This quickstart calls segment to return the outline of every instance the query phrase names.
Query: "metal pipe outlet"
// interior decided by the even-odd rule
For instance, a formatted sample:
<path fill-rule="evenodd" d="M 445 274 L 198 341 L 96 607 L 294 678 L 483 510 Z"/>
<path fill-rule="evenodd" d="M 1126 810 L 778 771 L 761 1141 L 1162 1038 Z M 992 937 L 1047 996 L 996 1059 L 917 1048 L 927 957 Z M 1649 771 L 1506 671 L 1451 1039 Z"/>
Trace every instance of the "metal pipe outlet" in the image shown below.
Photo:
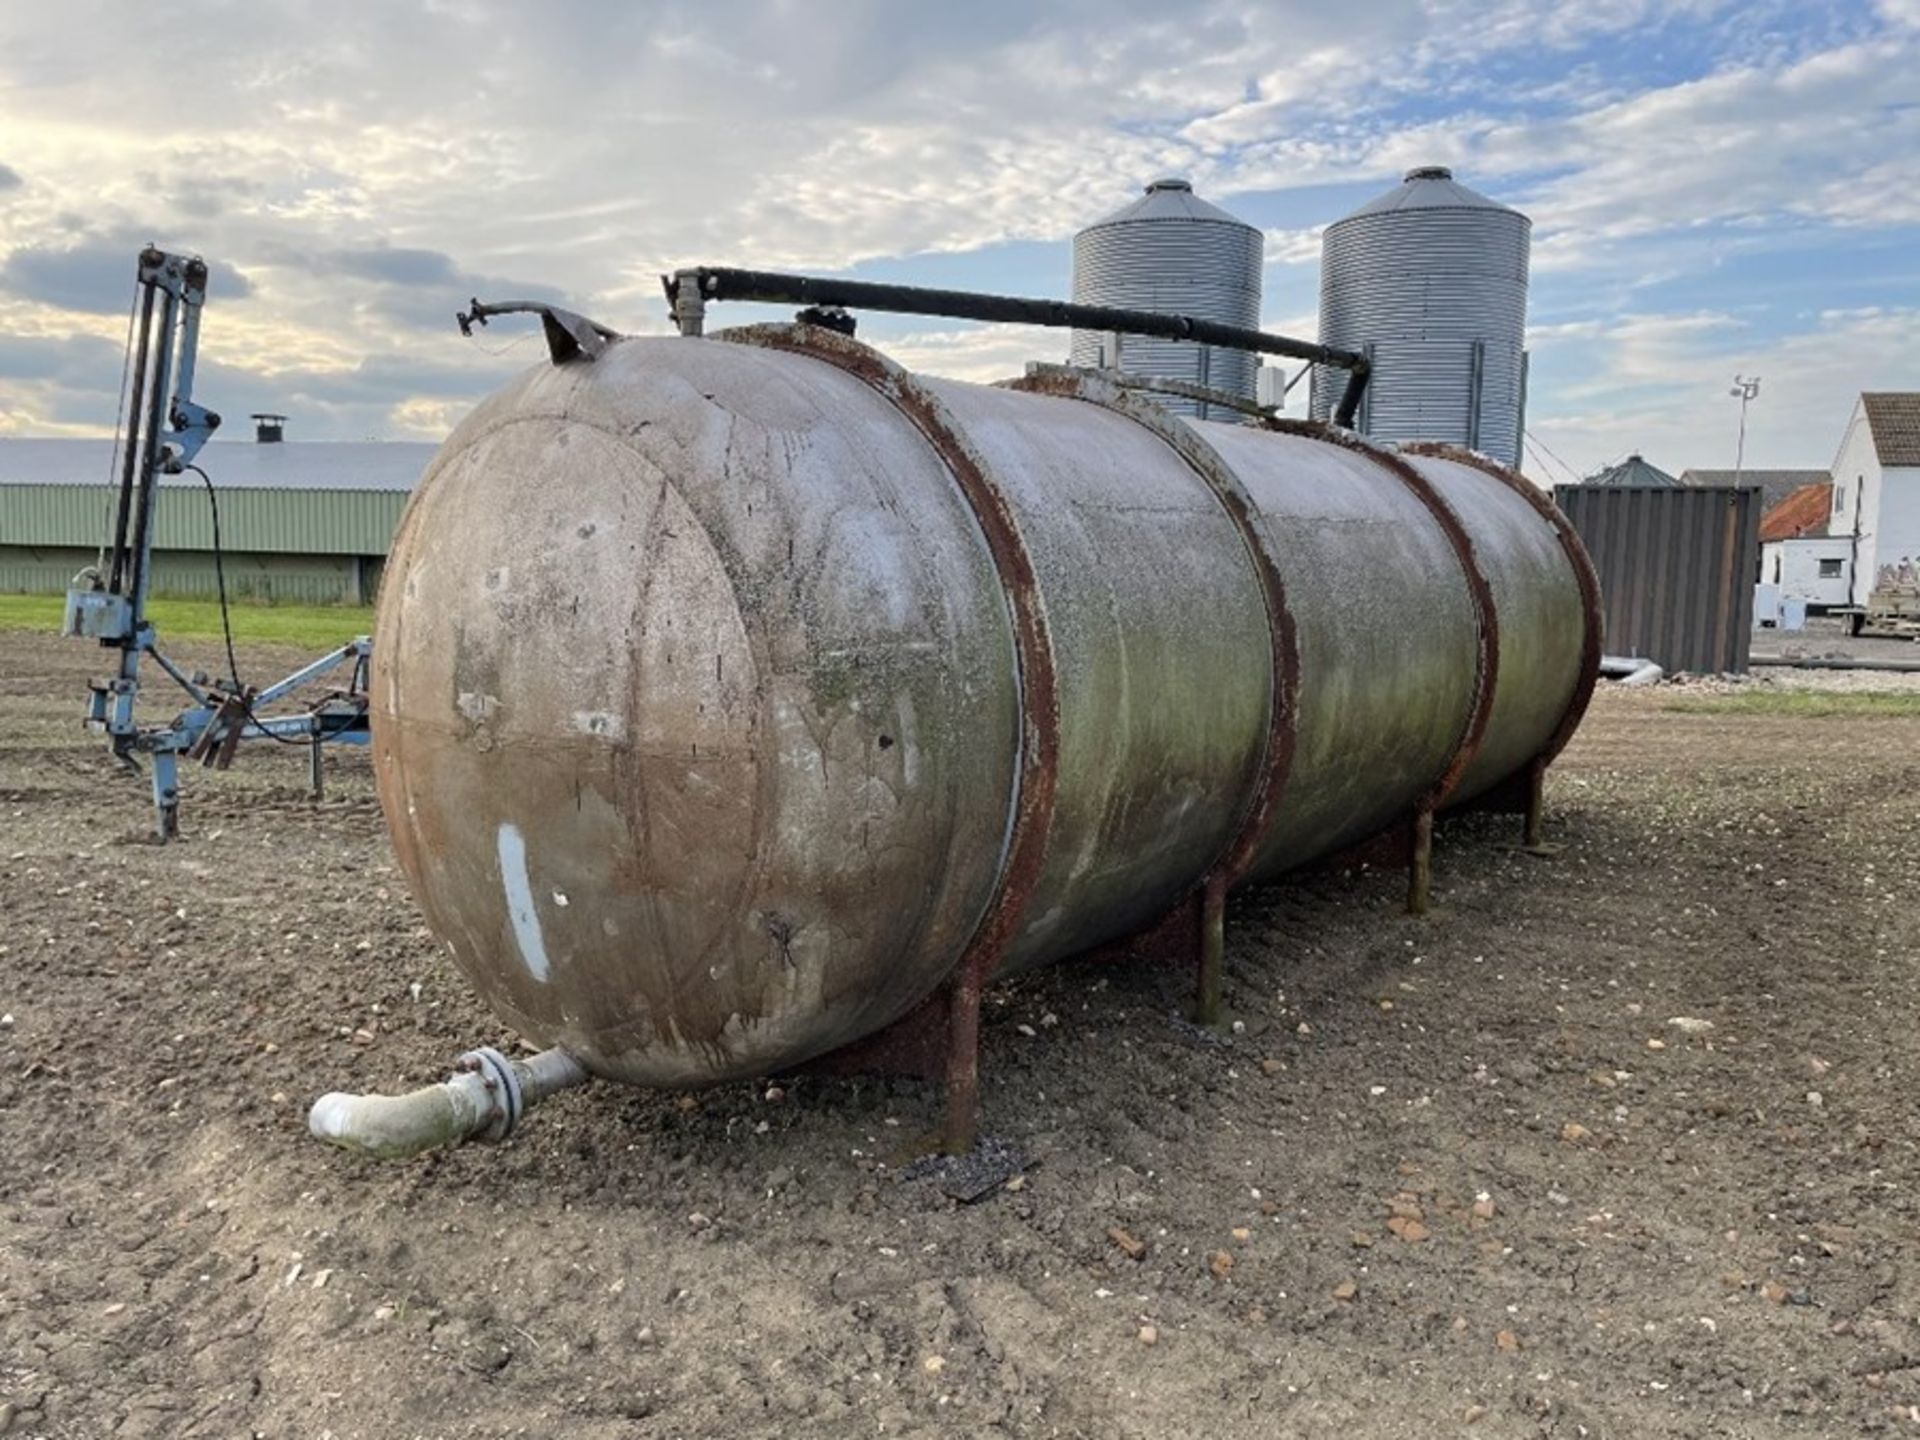
<path fill-rule="evenodd" d="M 554 1093 L 586 1083 L 589 1074 L 571 1057 L 557 1047 L 522 1060 L 512 1060 L 489 1046 L 462 1055 L 446 1081 L 399 1096 L 329 1093 L 316 1100 L 309 1113 L 309 1132 L 323 1141 L 372 1158 L 395 1159 L 470 1140 L 501 1141 L 511 1134 L 525 1113 Z"/>
<path fill-rule="evenodd" d="M 967 1049 L 978 990 L 995 973 L 1052 961 L 1132 934 L 1190 902 L 1217 921 L 1225 893 L 1405 824 L 1538 772 L 1566 739 L 1591 693 L 1600 635 L 1590 567 L 1560 514 L 1520 477 L 1462 453 L 1392 453 L 1318 426 L 1190 423 L 1087 372 L 1044 368 L 999 388 L 912 377 L 866 346 L 817 326 L 771 325 L 694 338 L 635 338 L 564 348 L 484 403 L 449 439 L 416 490 L 388 560 L 374 651 L 373 736 L 379 791 L 398 856 L 431 925 L 495 1012 L 536 1043 L 561 1046 L 592 1073 L 637 1084 L 690 1085 L 777 1072 L 862 1039 L 945 994 L 956 1055 Z"/>

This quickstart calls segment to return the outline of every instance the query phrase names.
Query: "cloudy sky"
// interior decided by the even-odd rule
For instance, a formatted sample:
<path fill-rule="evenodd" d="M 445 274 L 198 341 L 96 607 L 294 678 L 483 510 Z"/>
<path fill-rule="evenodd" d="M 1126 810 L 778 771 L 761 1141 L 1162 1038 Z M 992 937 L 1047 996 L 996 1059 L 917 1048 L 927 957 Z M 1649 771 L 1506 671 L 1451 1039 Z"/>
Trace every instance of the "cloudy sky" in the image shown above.
<path fill-rule="evenodd" d="M 0 9 L 0 434 L 94 434 L 112 430 L 134 253 L 149 238 L 214 261 L 199 397 L 224 413 L 285 409 L 299 438 L 437 438 L 478 396 L 542 353 L 525 323 L 460 340 L 451 315 L 469 296 L 557 298 L 625 331 L 665 330 L 657 274 L 680 263 L 739 263 L 1040 294 L 1066 293 L 1070 233 L 1172 172 L 1267 231 L 1266 324 L 1313 333 L 1319 229 L 1420 163 L 1450 163 L 1462 180 L 1534 217 L 1530 474 L 1549 482 L 1641 450 L 1666 468 L 1731 466 L 1738 404 L 1726 394 L 1735 371 L 1765 377 L 1747 447 L 1750 465 L 1829 464 L 1855 391 L 1920 386 L 1920 0 L 1372 0 L 1368 4 L 952 0 L 543 0 L 175 0 L 170 4 L 19 2 Z M 1060 336 L 875 319 L 862 332 L 916 367 L 990 380 L 1063 350 Z"/>

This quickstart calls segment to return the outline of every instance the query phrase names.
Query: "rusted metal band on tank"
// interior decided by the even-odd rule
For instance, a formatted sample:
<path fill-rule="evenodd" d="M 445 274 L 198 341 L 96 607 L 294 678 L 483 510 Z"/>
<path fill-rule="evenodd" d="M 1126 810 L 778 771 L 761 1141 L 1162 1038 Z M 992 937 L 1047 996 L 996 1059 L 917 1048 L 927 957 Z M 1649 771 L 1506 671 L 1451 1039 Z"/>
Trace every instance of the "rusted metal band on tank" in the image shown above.
<path fill-rule="evenodd" d="M 1583 631 L 1580 673 L 1565 713 L 1535 761 L 1544 767 L 1558 757 L 1582 720 L 1596 688 L 1603 647 L 1603 622 L 1602 599 L 1596 571 L 1582 541 L 1565 513 L 1539 488 L 1517 472 L 1475 452 L 1439 443 L 1424 442 L 1403 447 L 1409 453 L 1447 460 L 1472 467 L 1493 476 L 1525 499 L 1554 530 L 1573 570 L 1583 606 Z"/>
<path fill-rule="evenodd" d="M 967 441 L 941 401 L 901 367 L 871 347 L 823 327 L 801 324 L 766 324 L 718 331 L 711 339 L 800 354 L 832 365 L 860 380 L 893 405 L 924 436 L 948 470 L 980 526 L 1005 597 L 1013 629 L 1021 725 L 1008 837 L 991 897 L 953 977 L 963 1023 L 970 1023 L 980 991 L 1017 933 L 1042 870 L 1051 831 L 1059 769 L 1060 719 L 1057 673 L 1050 631 L 1041 601 L 1035 569 L 1011 507 L 981 456 Z M 973 1046 L 963 1043 L 965 1065 L 972 1071 Z M 949 1079 L 964 1086 L 972 1073 Z"/>
<path fill-rule="evenodd" d="M 1191 426 L 1158 403 L 1142 399 L 1094 372 L 1070 366 L 1032 365 L 1024 377 L 1002 383 L 1009 389 L 1079 400 L 1105 408 L 1142 426 L 1171 448 L 1207 486 L 1238 533 L 1261 584 L 1271 640 L 1272 682 L 1269 721 L 1259 775 L 1249 804 L 1230 842 L 1200 882 L 1232 888 L 1248 873 L 1273 822 L 1292 769 L 1295 751 L 1300 667 L 1296 630 L 1280 570 L 1258 525 L 1254 503 L 1231 465 Z"/>
<path fill-rule="evenodd" d="M 1442 808 L 1478 752 L 1489 722 L 1498 683 L 1499 633 L 1497 609 L 1490 583 L 1479 564 L 1469 535 L 1457 514 L 1429 480 L 1397 452 L 1382 447 L 1352 432 L 1319 422 L 1267 417 L 1264 425 L 1271 430 L 1339 445 L 1365 456 L 1398 478 L 1432 515 L 1459 559 L 1477 619 L 1477 649 L 1474 693 L 1466 724 L 1447 766 L 1416 808 L 1435 811 Z"/>

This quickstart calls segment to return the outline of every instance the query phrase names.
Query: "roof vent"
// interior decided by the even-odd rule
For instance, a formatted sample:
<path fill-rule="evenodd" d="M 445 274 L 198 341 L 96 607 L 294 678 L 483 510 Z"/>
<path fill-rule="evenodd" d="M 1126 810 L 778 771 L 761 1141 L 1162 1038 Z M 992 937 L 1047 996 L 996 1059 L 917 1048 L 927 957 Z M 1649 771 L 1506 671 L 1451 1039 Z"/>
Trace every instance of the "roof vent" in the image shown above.
<path fill-rule="evenodd" d="M 256 443 L 266 444 L 283 442 L 284 438 L 284 428 L 287 417 L 283 414 L 263 413 L 255 413 L 250 416 L 256 426 Z"/>
<path fill-rule="evenodd" d="M 1150 182 L 1145 188 L 1145 193 L 1150 194 L 1161 191 L 1170 191 L 1191 192 L 1193 188 L 1191 181 L 1180 177 L 1164 177 Z"/>
<path fill-rule="evenodd" d="M 1448 166 L 1420 166 L 1409 170 L 1403 176 L 1404 181 L 1409 182 L 1420 180 L 1451 180 L 1454 174 Z"/>

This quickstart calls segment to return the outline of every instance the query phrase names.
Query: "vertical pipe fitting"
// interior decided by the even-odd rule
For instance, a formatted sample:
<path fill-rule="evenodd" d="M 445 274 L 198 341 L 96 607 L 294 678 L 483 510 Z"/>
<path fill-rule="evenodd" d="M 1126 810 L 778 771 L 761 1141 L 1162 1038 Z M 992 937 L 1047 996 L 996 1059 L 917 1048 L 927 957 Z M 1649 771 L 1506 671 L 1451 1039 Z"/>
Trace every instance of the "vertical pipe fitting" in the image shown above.
<path fill-rule="evenodd" d="M 676 273 L 671 291 L 671 309 L 674 322 L 681 336 L 695 338 L 703 335 L 706 300 L 703 290 L 704 277 L 698 269 L 684 269 Z"/>

